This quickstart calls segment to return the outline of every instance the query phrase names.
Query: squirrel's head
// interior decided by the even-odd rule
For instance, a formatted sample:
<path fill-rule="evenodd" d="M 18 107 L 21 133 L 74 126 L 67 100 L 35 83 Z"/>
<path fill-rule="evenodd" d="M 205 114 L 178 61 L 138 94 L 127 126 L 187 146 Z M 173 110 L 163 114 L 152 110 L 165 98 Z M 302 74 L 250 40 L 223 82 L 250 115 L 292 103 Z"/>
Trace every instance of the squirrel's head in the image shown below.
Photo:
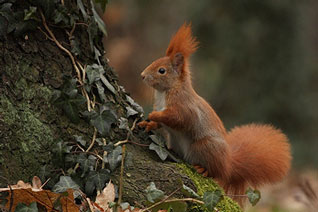
<path fill-rule="evenodd" d="M 141 75 L 146 84 L 160 91 L 165 91 L 180 85 L 180 83 L 190 80 L 190 73 L 188 65 L 188 61 L 191 54 L 196 51 L 198 44 L 196 40 L 192 35 L 191 28 L 191 24 L 184 23 L 180 28 L 176 34 L 172 38 L 168 47 L 166 51 L 166 56 L 158 59 L 151 64 L 143 71 Z"/>

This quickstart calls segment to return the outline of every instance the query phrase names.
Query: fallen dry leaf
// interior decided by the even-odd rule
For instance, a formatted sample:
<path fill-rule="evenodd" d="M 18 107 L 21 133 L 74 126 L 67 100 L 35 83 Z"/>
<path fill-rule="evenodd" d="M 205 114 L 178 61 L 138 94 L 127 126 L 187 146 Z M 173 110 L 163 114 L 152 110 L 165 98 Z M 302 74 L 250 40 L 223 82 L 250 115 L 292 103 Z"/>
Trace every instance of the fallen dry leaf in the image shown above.
<path fill-rule="evenodd" d="M 115 190 L 114 186 L 110 181 L 100 194 L 96 196 L 95 204 L 96 204 L 105 211 L 110 212 L 112 212 L 112 209 L 109 208 L 109 202 L 114 202 L 115 200 Z"/>
<path fill-rule="evenodd" d="M 30 188 L 25 189 L 23 188 L 19 189 L 9 190 L 9 195 L 7 198 L 8 201 L 5 208 L 9 209 L 10 207 L 11 195 L 13 200 L 12 207 L 12 211 L 14 211 L 17 204 L 20 203 L 24 203 L 28 205 L 33 202 L 37 202 L 37 204 L 42 206 L 46 208 L 48 212 L 53 210 L 55 201 L 60 200 L 61 206 L 63 211 L 68 212 L 79 211 L 79 210 L 78 206 L 74 203 L 73 190 L 68 188 L 66 196 L 65 194 L 55 193 L 51 191 L 48 190 L 34 191 Z"/>

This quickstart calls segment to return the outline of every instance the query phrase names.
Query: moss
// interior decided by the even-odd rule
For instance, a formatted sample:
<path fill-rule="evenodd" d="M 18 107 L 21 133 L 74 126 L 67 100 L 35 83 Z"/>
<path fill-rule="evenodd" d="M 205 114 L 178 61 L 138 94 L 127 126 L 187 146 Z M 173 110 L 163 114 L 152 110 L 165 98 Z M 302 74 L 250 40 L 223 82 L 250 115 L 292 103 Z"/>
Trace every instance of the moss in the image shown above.
<path fill-rule="evenodd" d="M 197 193 L 201 196 L 207 191 L 213 191 L 217 189 L 218 189 L 222 190 L 223 195 L 224 193 L 223 189 L 216 183 L 210 178 L 206 178 L 196 172 L 189 166 L 185 164 L 181 163 L 180 164 L 176 164 L 177 167 L 181 168 L 182 172 L 188 176 L 194 183 L 197 189 Z M 240 207 L 239 207 L 237 203 L 227 196 L 224 196 L 224 197 L 216 206 L 220 212 L 238 212 L 242 211 Z M 203 206 L 197 204 L 193 204 L 191 207 L 190 212 L 208 211 L 202 207 Z"/>

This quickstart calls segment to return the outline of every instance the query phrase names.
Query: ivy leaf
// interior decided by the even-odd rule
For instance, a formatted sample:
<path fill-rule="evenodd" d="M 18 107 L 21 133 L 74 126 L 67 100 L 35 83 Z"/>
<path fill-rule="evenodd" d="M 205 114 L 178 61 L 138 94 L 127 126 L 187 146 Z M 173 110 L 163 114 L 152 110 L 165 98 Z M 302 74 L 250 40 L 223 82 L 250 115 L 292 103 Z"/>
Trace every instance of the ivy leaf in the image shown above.
<path fill-rule="evenodd" d="M 24 21 L 31 19 L 33 19 L 36 11 L 38 9 L 35 7 L 30 6 L 29 9 L 30 10 L 26 10 L 25 8 L 24 13 Z"/>
<path fill-rule="evenodd" d="M 81 48 L 80 48 L 78 40 L 76 38 L 72 38 L 70 42 L 71 48 L 71 52 L 75 55 L 77 56 L 81 54 Z"/>
<path fill-rule="evenodd" d="M 121 146 L 117 146 L 116 148 L 107 155 L 107 158 L 111 171 L 115 170 L 116 167 L 121 163 L 122 157 L 122 148 Z"/>
<path fill-rule="evenodd" d="M 97 81 L 100 80 L 100 74 L 106 73 L 105 72 L 105 71 L 102 66 L 97 64 L 92 64 L 94 65 L 88 65 L 86 69 L 87 76 L 89 81 L 89 84 L 93 84 L 92 83 Z"/>
<path fill-rule="evenodd" d="M 104 88 L 101 83 L 100 81 L 99 81 L 95 83 L 97 87 L 98 92 L 100 99 L 104 102 L 108 101 L 107 100 L 106 96 L 104 92 Z"/>
<path fill-rule="evenodd" d="M 120 122 L 119 129 L 129 129 L 128 126 L 128 120 L 126 118 L 122 117 L 120 118 L 119 119 L 119 124 Z"/>
<path fill-rule="evenodd" d="M 91 155 L 87 157 L 86 155 L 82 154 L 80 154 L 77 158 L 77 162 L 79 163 L 81 168 L 83 171 L 83 173 L 81 177 L 84 177 L 85 173 L 90 170 L 93 170 L 95 164 L 96 158 L 95 156 Z"/>
<path fill-rule="evenodd" d="M 77 4 L 82 14 L 85 21 L 87 21 L 88 17 L 88 16 L 84 7 L 82 0 L 77 0 Z"/>
<path fill-rule="evenodd" d="M 76 190 L 80 188 L 80 186 L 75 183 L 71 178 L 72 177 L 66 176 L 60 176 L 59 182 L 54 185 L 52 190 L 53 192 L 62 193 L 66 191 L 68 190 L 66 189 L 71 189 Z"/>
<path fill-rule="evenodd" d="M 104 136 L 108 134 L 111 126 L 111 124 L 115 123 L 117 120 L 117 118 L 115 114 L 108 108 L 103 108 L 105 109 L 100 109 L 100 113 L 99 114 L 97 113 L 91 118 L 90 123 L 92 126 L 96 127 L 96 128 L 101 135 Z"/>
<path fill-rule="evenodd" d="M 130 96 L 126 95 L 126 98 L 127 100 L 130 104 L 131 105 L 139 112 L 142 113 L 144 113 L 143 108 L 133 100 Z"/>
<path fill-rule="evenodd" d="M 204 206 L 210 211 L 214 211 L 214 208 L 218 203 L 221 199 L 222 198 L 222 194 L 221 190 L 216 190 L 214 191 L 208 191 L 204 193 L 203 198 Z"/>
<path fill-rule="evenodd" d="M 58 92 L 55 93 L 59 95 L 56 95 L 53 100 L 53 101 L 57 106 L 61 107 L 66 116 L 74 123 L 78 123 L 79 121 L 79 113 L 78 106 L 86 102 L 86 100 L 83 96 L 79 94 L 77 89 L 76 86 L 76 79 L 72 79 L 67 81 L 63 84 L 62 91 Z"/>
<path fill-rule="evenodd" d="M 183 193 L 188 197 L 199 199 L 200 199 L 200 196 L 193 190 L 187 186 L 183 184 L 182 185 L 182 193 Z"/>
<path fill-rule="evenodd" d="M 127 113 L 127 117 L 128 117 L 138 114 L 138 112 L 129 106 L 127 108 L 126 106 Z"/>
<path fill-rule="evenodd" d="M 107 33 L 105 24 L 96 11 L 92 0 L 91 1 L 91 3 L 93 15 L 94 19 L 97 24 L 99 28 L 103 33 L 106 37 L 107 35 Z"/>
<path fill-rule="evenodd" d="M 82 136 L 74 135 L 76 141 L 82 145 L 84 148 L 86 146 L 86 142 L 83 138 Z"/>
<path fill-rule="evenodd" d="M 103 83 L 108 89 L 109 90 L 114 94 L 116 94 L 115 88 L 112 86 L 103 74 L 100 74 L 100 78 Z"/>
<path fill-rule="evenodd" d="M 146 195 L 147 200 L 152 203 L 154 203 L 164 198 L 164 192 L 161 190 L 157 189 L 154 183 L 155 182 L 151 182 L 149 186 L 145 189 Z"/>
<path fill-rule="evenodd" d="M 246 194 L 250 203 L 253 205 L 251 206 L 255 206 L 261 198 L 261 194 L 259 190 L 254 190 L 250 188 L 248 188 L 248 191 L 247 189 Z"/>
<path fill-rule="evenodd" d="M 165 146 L 165 142 L 162 136 L 158 134 L 156 135 L 151 135 L 149 136 L 153 142 L 159 145 L 160 146 L 164 147 Z"/>
<path fill-rule="evenodd" d="M 110 178 L 110 174 L 109 170 L 105 169 L 103 169 L 99 171 L 93 171 L 89 172 L 87 180 L 85 186 L 85 191 L 87 195 L 92 195 L 95 189 L 99 191 L 101 191 L 105 186 L 106 182 L 108 182 Z"/>
<path fill-rule="evenodd" d="M 163 162 L 164 161 L 165 161 L 168 156 L 168 152 L 165 148 L 154 143 L 152 143 L 149 145 L 149 149 L 152 150 L 154 150 Z"/>
<path fill-rule="evenodd" d="M 98 33 L 98 31 L 96 23 L 92 20 L 91 20 L 87 30 L 89 35 L 89 41 L 92 53 L 94 50 L 94 41 L 97 37 Z M 93 19 L 92 17 L 91 19 Z"/>
<path fill-rule="evenodd" d="M 32 202 L 28 207 L 26 204 L 22 203 L 18 203 L 15 209 L 15 212 L 38 212 L 37 204 L 36 202 Z"/>

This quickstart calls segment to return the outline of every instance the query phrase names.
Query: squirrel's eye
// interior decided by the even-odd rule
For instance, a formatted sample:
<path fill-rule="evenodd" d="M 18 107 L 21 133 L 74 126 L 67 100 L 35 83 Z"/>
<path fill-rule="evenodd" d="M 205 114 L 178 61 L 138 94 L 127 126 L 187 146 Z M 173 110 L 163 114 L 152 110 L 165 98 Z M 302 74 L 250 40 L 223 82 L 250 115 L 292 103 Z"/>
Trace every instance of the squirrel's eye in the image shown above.
<path fill-rule="evenodd" d="M 157 71 L 161 74 L 163 74 L 167 71 L 163 68 L 161 68 Z"/>

